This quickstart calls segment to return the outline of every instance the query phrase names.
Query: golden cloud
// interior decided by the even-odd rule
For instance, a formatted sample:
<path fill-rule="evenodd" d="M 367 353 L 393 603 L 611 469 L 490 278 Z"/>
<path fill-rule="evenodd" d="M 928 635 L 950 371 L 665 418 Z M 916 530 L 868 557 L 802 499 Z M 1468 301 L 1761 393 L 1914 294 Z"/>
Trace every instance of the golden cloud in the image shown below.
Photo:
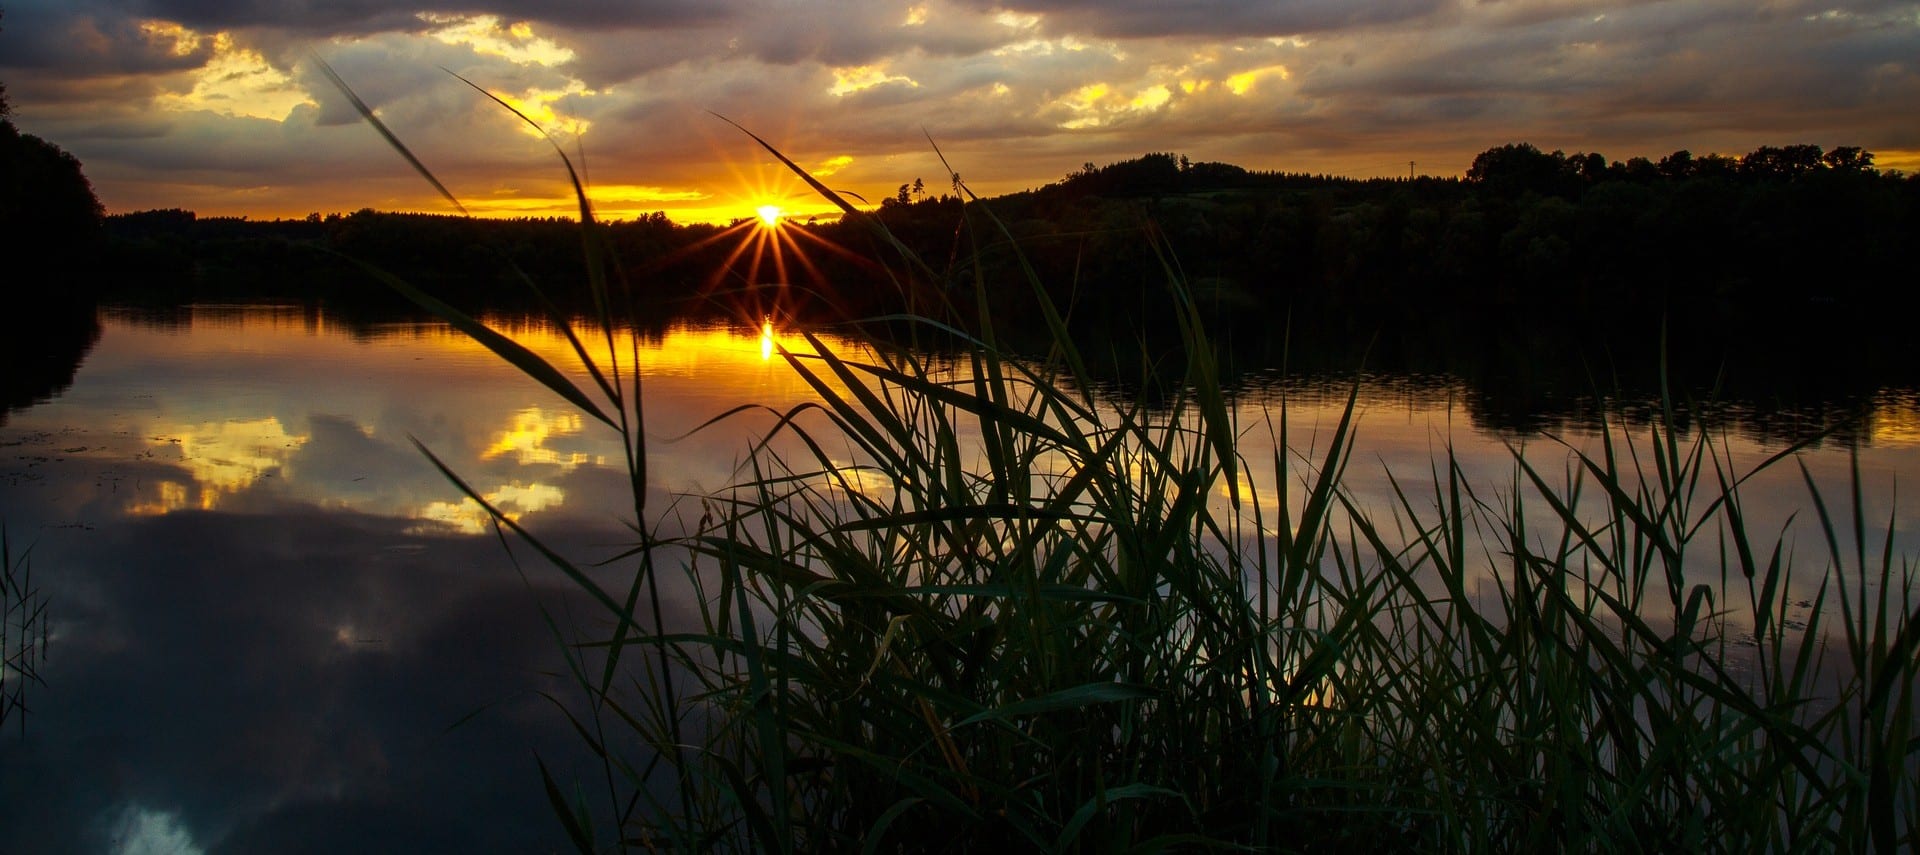
<path fill-rule="evenodd" d="M 276 68 L 259 52 L 237 45 L 230 34 L 223 32 L 208 36 L 171 22 L 149 21 L 142 24 L 142 32 L 151 41 L 166 43 L 176 56 L 188 56 L 210 43 L 212 55 L 202 67 L 187 73 L 192 83 L 187 91 L 163 93 L 155 98 L 155 106 L 162 110 L 179 112 L 206 111 L 228 116 L 282 120 L 296 107 L 314 103 L 310 96 L 296 85 L 290 75 Z"/>
<path fill-rule="evenodd" d="M 576 52 L 550 39 L 535 35 L 531 25 L 525 22 L 515 22 L 504 26 L 496 15 L 459 16 L 423 12 L 416 15 L 421 21 L 438 26 L 428 36 L 449 45 L 465 45 L 479 54 L 503 58 L 519 64 L 553 67 L 572 61 Z"/>
<path fill-rule="evenodd" d="M 878 66 L 857 66 L 831 69 L 836 83 L 828 89 L 829 94 L 836 96 L 843 96 L 879 86 L 894 83 L 901 83 L 917 88 L 920 84 L 907 76 L 889 74 Z"/>
<path fill-rule="evenodd" d="M 1233 95 L 1244 95 L 1251 91 L 1259 80 L 1265 77 L 1276 77 L 1281 80 L 1290 79 L 1291 73 L 1285 65 L 1272 65 L 1237 73 L 1226 78 L 1225 85 Z"/>
<path fill-rule="evenodd" d="M 826 177 L 831 176 L 843 170 L 854 162 L 854 157 L 846 155 L 840 155 L 823 160 L 809 171 L 816 177 Z"/>

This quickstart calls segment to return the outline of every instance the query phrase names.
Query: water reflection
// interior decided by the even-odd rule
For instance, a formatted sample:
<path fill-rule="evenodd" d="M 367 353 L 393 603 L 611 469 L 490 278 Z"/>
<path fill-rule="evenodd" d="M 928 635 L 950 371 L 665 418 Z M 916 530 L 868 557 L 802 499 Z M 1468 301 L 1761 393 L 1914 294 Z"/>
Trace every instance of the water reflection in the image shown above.
<path fill-rule="evenodd" d="M 151 485 L 156 495 L 143 496 L 140 488 L 134 490 L 125 511 L 133 515 L 163 514 L 188 508 L 206 511 L 219 509 L 223 498 L 244 491 L 261 479 L 276 474 L 310 437 L 289 433 L 275 417 L 255 419 L 237 419 L 193 425 L 154 425 L 155 434 L 146 437 L 146 458 L 179 466 L 186 480 L 163 480 Z"/>
<path fill-rule="evenodd" d="M 80 365 L 101 336 L 101 327 L 90 306 L 51 306 L 38 311 L 20 310 L 0 325 L 0 364 L 6 367 L 0 374 L 0 426 L 5 426 L 10 413 L 50 399 L 70 386 Z"/>
<path fill-rule="evenodd" d="M 532 692 L 565 692 L 535 601 L 564 615 L 571 587 L 488 537 L 487 515 L 421 458 L 411 440 L 429 446 L 490 502 L 584 561 L 614 555 L 634 538 L 618 439 L 445 325 L 411 320 L 348 323 L 313 307 L 195 307 L 155 315 L 114 310 L 65 394 L 14 414 L 0 430 L 0 519 L 36 541 L 35 561 L 57 606 L 55 654 L 30 740 L 0 746 L 0 852 L 101 850 L 113 828 L 201 846 L 268 851 L 376 838 L 422 849 L 562 849 L 528 747 L 570 776 L 592 771 L 571 729 Z M 783 414 L 820 397 L 778 353 L 811 351 L 806 338 L 763 322 L 759 329 L 681 326 L 641 333 L 638 347 L 588 340 L 591 357 L 646 382 L 651 509 L 734 484 L 742 458 Z M 1565 472 L 1567 449 L 1596 447 L 1584 408 L 1641 426 L 1657 412 L 1647 401 L 1593 399 L 1546 419 L 1566 445 L 1481 417 L 1488 406 L 1470 381 L 1435 373 L 1360 378 L 1358 440 L 1346 484 L 1361 507 L 1391 508 L 1398 498 L 1387 471 L 1414 497 L 1430 495 L 1434 463 L 1451 449 L 1469 480 L 1490 491 L 1511 482 L 1516 449 L 1550 474 Z M 1351 375 L 1292 376 L 1251 372 L 1233 390 L 1247 467 L 1215 494 L 1272 510 L 1320 461 L 1354 384 Z M 1897 549 L 1911 548 L 1920 518 L 1892 504 L 1892 482 L 1920 470 L 1920 398 L 1899 387 L 1874 394 L 1857 431 L 1804 457 L 1809 475 L 1832 495 L 1844 494 L 1856 450 L 1870 518 L 1893 521 Z M 1777 531 L 1805 506 L 1800 471 L 1783 467 L 1749 485 L 1747 512 L 1755 531 Z M 1735 465 L 1750 465 L 1780 447 L 1774 432 L 1740 427 L 1786 416 L 1733 407 L 1699 416 L 1694 429 L 1721 431 Z M 539 322 L 493 318 L 519 341 L 589 385 L 570 342 Z M 839 442 L 822 448 L 847 476 L 821 486 L 886 499 L 895 486 Z M 1055 453 L 1033 461 L 1036 479 L 1070 475 L 1075 462 Z M 765 405 L 702 431 L 693 428 L 744 402 Z M 776 445 L 794 461 L 809 459 L 803 446 Z M 858 346 L 827 336 L 827 345 L 858 356 Z M 830 438 L 817 410 L 799 416 Z M 447 726 L 482 707 L 488 711 L 449 732 Z M 666 591 L 668 613 L 688 592 Z"/>
<path fill-rule="evenodd" d="M 1912 447 L 1920 444 L 1920 394 L 1912 390 L 1883 390 L 1875 398 L 1867 414 L 1868 427 L 1865 431 L 1872 445 L 1880 447 Z"/>
<path fill-rule="evenodd" d="M 584 418 L 576 413 L 551 411 L 538 407 L 530 407 L 513 414 L 511 426 L 500 432 L 492 445 L 481 453 L 481 460 L 489 460 L 511 453 L 517 462 L 523 465 L 538 463 L 555 464 L 568 469 L 588 462 L 589 456 L 584 452 L 558 450 L 547 446 L 548 439 L 570 437 L 580 434 L 584 425 Z M 598 459 L 597 464 L 604 465 L 604 459 Z"/>

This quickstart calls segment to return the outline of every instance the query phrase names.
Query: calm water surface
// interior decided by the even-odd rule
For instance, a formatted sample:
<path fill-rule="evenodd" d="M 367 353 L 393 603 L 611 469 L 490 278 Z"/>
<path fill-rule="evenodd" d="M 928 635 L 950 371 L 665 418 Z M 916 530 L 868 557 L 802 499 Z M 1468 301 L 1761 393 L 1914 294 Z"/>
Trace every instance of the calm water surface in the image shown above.
<path fill-rule="evenodd" d="M 200 307 L 159 317 L 106 309 L 99 339 L 61 395 L 8 413 L 0 427 L 0 516 L 16 549 L 30 544 L 34 580 L 51 606 L 49 658 L 0 742 L 0 851 L 333 851 L 375 842 L 400 851 L 565 849 L 533 761 L 537 754 L 566 781 L 599 774 L 543 692 L 570 697 L 541 607 L 560 617 L 586 613 L 557 572 L 493 538 L 483 512 L 431 468 L 409 438 L 418 438 L 500 508 L 583 560 L 609 556 L 630 542 L 631 504 L 614 435 L 458 334 L 433 323 L 346 326 L 313 309 Z M 694 428 L 735 405 L 754 402 L 782 412 L 814 396 L 753 329 L 677 327 L 640 342 L 651 450 L 649 516 L 668 530 L 699 513 L 697 496 L 733 483 L 743 453 L 775 423 L 770 412 L 750 412 L 703 431 Z M 1514 447 L 1551 474 L 1566 471 L 1567 447 L 1547 437 L 1485 430 L 1461 402 L 1471 393 L 1446 378 L 1369 377 L 1360 388 L 1359 440 L 1346 484 L 1365 507 L 1390 508 L 1388 473 L 1417 490 L 1450 445 L 1476 486 L 1492 497 L 1512 481 Z M 1873 531 L 1892 526 L 1897 549 L 1913 553 L 1920 512 L 1893 495 L 1920 470 L 1920 413 L 1911 390 L 1886 389 L 1848 440 L 1811 447 L 1798 458 L 1816 483 L 1839 498 L 1855 456 Z M 1255 377 L 1239 391 L 1249 489 L 1275 501 L 1270 418 L 1286 408 L 1293 459 L 1318 457 L 1339 417 L 1348 382 Z M 1782 531 L 1810 569 L 1822 554 L 1799 467 L 1788 464 L 1756 478 L 1746 495 L 1756 531 Z M 1758 432 L 1727 429 L 1722 447 L 1738 467 L 1755 463 L 1781 446 Z M 506 323 L 516 338 L 565 365 L 565 343 L 539 325 Z M 1594 427 L 1566 422 L 1555 433 L 1571 447 L 1596 448 Z"/>

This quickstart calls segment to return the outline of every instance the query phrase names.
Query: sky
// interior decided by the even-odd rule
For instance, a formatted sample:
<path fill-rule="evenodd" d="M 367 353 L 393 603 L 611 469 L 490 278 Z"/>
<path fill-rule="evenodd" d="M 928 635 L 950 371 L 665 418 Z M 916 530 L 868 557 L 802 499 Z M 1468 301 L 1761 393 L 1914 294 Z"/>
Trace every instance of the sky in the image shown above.
<path fill-rule="evenodd" d="M 773 203 L 801 217 L 827 207 L 722 115 L 764 138 L 832 187 L 874 202 L 917 178 L 942 193 L 957 172 L 976 193 L 991 195 L 1038 187 L 1079 169 L 1164 151 L 1262 169 L 1360 176 L 1461 175 L 1480 150 L 1511 142 L 1625 158 L 1674 152 L 1741 154 L 1763 145 L 1864 146 L 1886 167 L 1920 172 L 1920 3 L 1879 0 L 1014 0 L 416 0 L 0 0 L 0 74 L 18 126 L 76 154 L 109 212 L 178 207 L 212 215 L 270 218 L 360 210 L 455 211 L 367 126 L 320 69 L 328 63 L 473 213 L 485 216 L 555 216 L 572 212 L 564 168 L 542 134 L 457 78 L 454 73 L 521 110 L 582 164 L 599 216 L 615 220 L 663 210 L 678 221 L 727 221 Z"/>

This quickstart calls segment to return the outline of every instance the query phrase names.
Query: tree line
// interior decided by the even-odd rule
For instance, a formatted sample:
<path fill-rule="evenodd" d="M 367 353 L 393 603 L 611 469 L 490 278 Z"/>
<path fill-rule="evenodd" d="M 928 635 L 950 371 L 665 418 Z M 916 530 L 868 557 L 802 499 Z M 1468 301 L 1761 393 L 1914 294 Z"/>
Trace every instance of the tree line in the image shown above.
<path fill-rule="evenodd" d="M 1153 288 L 1164 279 L 1169 254 L 1193 285 L 1241 307 L 1279 303 L 1381 310 L 1402 306 L 1648 307 L 1677 302 L 1721 301 L 1742 304 L 1834 304 L 1868 307 L 1907 302 L 1920 265 L 1905 245 L 1920 223 L 1920 178 L 1873 169 L 1873 154 L 1857 148 L 1761 147 L 1740 158 L 1677 152 L 1659 160 L 1609 161 L 1599 154 L 1550 152 L 1519 142 L 1480 153 L 1462 179 L 1358 179 L 1261 172 L 1160 154 L 1098 168 L 1090 165 L 1052 185 L 987 202 L 1046 280 L 1083 294 Z M 962 206 L 945 194 L 881 207 L 888 225 L 939 257 Z M 1144 227 L 1161 237 L 1158 243 L 1139 240 Z M 992 249 L 974 260 L 995 265 Z"/>
<path fill-rule="evenodd" d="M 975 203 L 916 179 L 868 213 L 836 221 L 784 226 L 807 231 L 808 266 L 789 263 L 780 282 L 772 265 L 735 252 L 752 228 L 676 224 L 660 213 L 597 228 L 644 320 L 661 326 L 693 312 L 755 320 L 768 312 L 816 322 L 899 312 L 909 288 L 919 309 L 952 304 L 962 325 L 977 315 L 977 284 L 1010 341 L 1034 318 L 1032 281 L 1040 282 L 1089 341 L 1106 342 L 1115 360 L 1145 360 L 1177 337 L 1166 325 L 1170 269 L 1207 314 L 1234 364 L 1341 372 L 1363 363 L 1379 370 L 1469 377 L 1488 394 L 1477 405 L 1520 427 L 1556 388 L 1590 391 L 1594 366 L 1608 363 L 1623 376 L 1656 376 L 1662 346 L 1705 371 L 1740 353 L 1753 397 L 1801 386 L 1806 398 L 1868 398 L 1905 359 L 1894 335 L 1913 309 L 1920 255 L 1907 248 L 1920 207 L 1920 179 L 1875 168 L 1873 154 L 1857 148 L 1762 147 L 1741 157 L 1684 153 L 1623 162 L 1512 143 L 1483 151 L 1462 178 L 1368 179 L 1253 170 L 1163 153 L 1074 171 L 1044 186 Z M 319 299 L 337 313 L 382 318 L 410 307 L 362 268 L 379 267 L 471 310 L 530 310 L 529 281 L 564 308 L 586 309 L 580 226 L 569 219 L 488 220 L 367 210 L 266 221 L 157 210 L 103 216 L 76 159 L 0 122 L 0 207 L 12 256 L 49 262 L 8 282 L 14 306 L 32 307 L 34 295 L 90 295 L 159 305 L 194 300 Z M 905 266 L 873 221 L 926 261 L 931 273 Z M 1113 376 L 1138 376 L 1143 366 L 1114 365 Z"/>
<path fill-rule="evenodd" d="M 964 307 L 984 281 L 990 302 L 1013 306 L 1030 297 L 1027 269 L 1063 303 L 1084 303 L 1087 315 L 1114 321 L 1155 316 L 1171 268 L 1204 305 L 1236 318 L 1286 309 L 1428 316 L 1433 312 L 1502 309 L 1644 312 L 1678 305 L 1877 312 L 1911 307 L 1920 258 L 1905 247 L 1920 218 L 1920 178 L 1874 168 L 1874 154 L 1854 147 L 1766 146 L 1738 157 L 1680 151 L 1657 160 L 1548 152 L 1519 142 L 1481 152 L 1461 178 L 1369 179 L 1252 170 L 1164 153 L 1078 170 L 1037 189 L 964 204 L 955 185 L 935 194 L 917 179 L 869 213 L 932 267 L 913 287 L 940 289 Z M 268 221 L 199 216 L 177 209 L 102 216 L 76 160 L 8 124 L 3 127 L 6 234 L 29 256 L 60 255 L 122 300 L 298 298 L 377 302 L 390 298 L 358 268 L 362 262 L 403 276 L 458 302 L 506 309 L 523 300 L 528 278 L 562 297 L 584 274 L 578 225 L 565 219 L 478 220 L 452 216 L 361 211 Z M 787 282 L 773 282 L 773 267 L 733 253 L 740 240 L 719 226 L 675 224 L 659 213 L 600 227 L 635 296 L 648 303 L 724 306 L 728 296 L 766 287 L 792 289 L 786 311 L 820 314 L 897 311 L 902 284 L 887 244 L 856 219 L 789 225 L 849 251 L 808 251 L 812 266 L 787 265 Z"/>

